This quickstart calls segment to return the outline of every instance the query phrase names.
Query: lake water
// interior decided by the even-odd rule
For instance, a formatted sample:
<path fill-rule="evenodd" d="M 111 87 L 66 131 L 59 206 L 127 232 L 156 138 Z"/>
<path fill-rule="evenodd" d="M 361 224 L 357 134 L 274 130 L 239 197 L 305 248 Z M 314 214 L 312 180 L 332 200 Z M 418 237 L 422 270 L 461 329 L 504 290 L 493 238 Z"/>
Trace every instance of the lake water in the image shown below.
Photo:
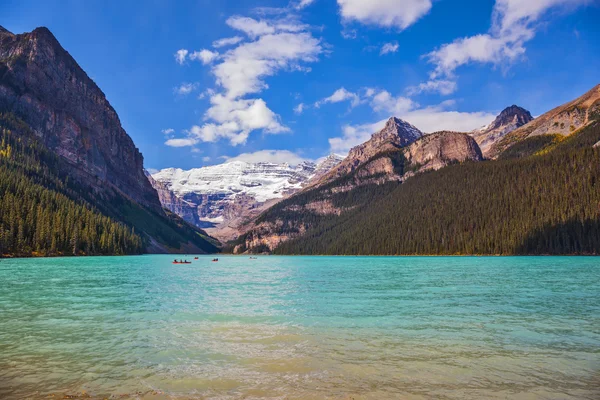
<path fill-rule="evenodd" d="M 257 257 L 219 256 L 219 263 L 204 255 L 190 265 L 171 265 L 172 256 L 143 256 L 135 257 L 112 257 L 0 260 L 0 399 L 79 397 L 165 399 L 211 398 L 225 399 L 600 399 L 600 257 Z"/>

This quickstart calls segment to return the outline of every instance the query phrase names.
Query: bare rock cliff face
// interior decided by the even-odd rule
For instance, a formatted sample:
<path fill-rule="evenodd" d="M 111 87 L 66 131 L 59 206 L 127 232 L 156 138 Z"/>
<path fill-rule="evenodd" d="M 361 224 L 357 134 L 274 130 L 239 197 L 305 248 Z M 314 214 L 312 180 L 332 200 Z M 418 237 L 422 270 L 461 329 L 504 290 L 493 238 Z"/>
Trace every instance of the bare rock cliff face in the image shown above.
<path fill-rule="evenodd" d="M 487 156 L 487 154 L 495 143 L 496 143 L 509 133 L 528 123 L 533 120 L 530 112 L 516 105 L 513 105 L 503 110 L 490 125 L 471 132 L 471 136 L 476 140 L 483 154 Z"/>
<path fill-rule="evenodd" d="M 383 129 L 373 134 L 369 140 L 351 149 L 347 157 L 327 174 L 310 186 L 318 186 L 349 173 L 373 157 L 380 153 L 388 151 L 393 151 L 406 146 L 421 138 L 423 134 L 420 130 L 407 122 L 392 116 L 387 122 Z"/>
<path fill-rule="evenodd" d="M 117 115 L 101 90 L 85 73 L 47 28 L 38 28 L 29 33 L 15 35 L 0 27 L 0 111 L 11 111 L 30 125 L 47 146 L 70 163 L 73 167 L 73 176 L 97 188 L 112 186 L 139 203 L 158 211 L 162 210 L 157 194 L 144 174 L 143 157 L 123 128 Z"/>
<path fill-rule="evenodd" d="M 463 133 L 447 131 L 442 131 L 427 135 L 409 146 L 404 150 L 404 154 L 407 161 L 412 165 L 418 166 L 418 171 L 435 170 L 442 168 L 453 163 L 469 161 L 481 161 L 483 158 L 481 150 L 474 139 L 468 135 Z"/>

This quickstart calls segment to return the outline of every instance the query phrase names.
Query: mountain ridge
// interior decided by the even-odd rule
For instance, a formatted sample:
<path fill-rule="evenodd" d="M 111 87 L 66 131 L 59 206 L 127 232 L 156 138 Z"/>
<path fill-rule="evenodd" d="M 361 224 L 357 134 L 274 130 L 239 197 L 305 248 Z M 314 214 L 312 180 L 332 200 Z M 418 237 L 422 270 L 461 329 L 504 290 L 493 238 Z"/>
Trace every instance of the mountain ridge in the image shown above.
<path fill-rule="evenodd" d="M 174 214 L 164 211 L 157 194 L 144 173 L 142 154 L 121 125 L 118 115 L 101 90 L 63 47 L 47 28 L 41 27 L 28 33 L 13 34 L 4 29 L 0 30 L 0 112 L 3 116 L 1 128 L 5 135 L 1 150 L 4 157 L 0 157 L 3 179 L 21 180 L 26 187 L 34 188 L 44 195 L 66 196 L 67 200 L 60 200 L 64 208 L 103 216 L 112 220 L 116 225 L 98 222 L 98 229 L 123 225 L 132 231 L 121 235 L 137 243 L 137 238 L 142 240 L 141 251 L 160 252 L 218 252 L 214 242 L 204 231 L 191 227 Z M 13 237 L 8 239 L 9 251 L 21 255 L 31 255 L 32 243 L 45 254 L 55 254 L 46 247 L 51 241 L 20 241 Z M 101 235 L 87 232 L 90 255 L 108 247 L 100 245 Z M 50 171 L 37 159 L 20 152 L 32 152 L 53 163 L 54 171 Z M 64 228 L 74 236 L 70 240 L 75 241 L 81 233 L 75 222 Z M 27 219 L 28 226 L 22 228 L 37 236 L 36 229 L 48 229 Z M 138 253 L 140 245 L 121 247 L 119 251 Z M 58 208 L 48 208 L 45 212 L 52 214 L 58 212 Z M 6 193 L 21 189 L 9 185 Z M 61 179 L 76 183 L 56 184 Z M 0 221 L 0 231 L 4 230 L 6 221 Z M 19 234 L 11 228 L 8 236 Z M 65 254 L 64 245 L 58 254 Z M 37 172 L 41 167 L 43 172 L 41 176 Z M 35 203 L 36 199 L 26 199 Z"/>

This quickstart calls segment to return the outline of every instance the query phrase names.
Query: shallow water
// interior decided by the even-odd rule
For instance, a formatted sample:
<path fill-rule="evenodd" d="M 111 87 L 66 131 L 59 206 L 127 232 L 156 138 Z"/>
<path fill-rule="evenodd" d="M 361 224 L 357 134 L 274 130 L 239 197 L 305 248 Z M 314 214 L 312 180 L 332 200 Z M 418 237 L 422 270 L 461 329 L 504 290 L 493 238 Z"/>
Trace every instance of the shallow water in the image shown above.
<path fill-rule="evenodd" d="M 172 256 L 121 257 L 0 260 L 0 399 L 83 397 L 255 399 L 600 399 L 600 258 L 584 257 L 261 257 L 257 258 L 220 256 L 218 264 L 203 256 L 190 265 L 171 265 Z"/>

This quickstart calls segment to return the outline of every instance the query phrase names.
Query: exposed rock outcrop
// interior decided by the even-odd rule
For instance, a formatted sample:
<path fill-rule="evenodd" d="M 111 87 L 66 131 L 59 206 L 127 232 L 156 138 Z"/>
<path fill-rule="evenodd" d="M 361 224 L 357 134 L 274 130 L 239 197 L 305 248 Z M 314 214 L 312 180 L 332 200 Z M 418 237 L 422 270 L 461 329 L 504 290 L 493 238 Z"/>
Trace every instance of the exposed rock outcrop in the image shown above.
<path fill-rule="evenodd" d="M 0 29 L 0 110 L 12 112 L 29 124 L 46 146 L 69 162 L 74 169 L 73 176 L 98 189 L 108 186 L 114 187 L 135 201 L 160 212 L 161 207 L 157 194 L 144 175 L 142 155 L 122 127 L 119 118 L 101 90 L 85 73 L 47 28 L 37 28 L 33 32 L 14 35 L 4 29 Z"/>
<path fill-rule="evenodd" d="M 483 160 L 482 152 L 474 139 L 470 136 L 463 133 L 447 131 L 442 131 L 426 135 L 422 138 L 409 146 L 404 151 L 404 155 L 409 164 L 418 172 L 429 170 L 436 170 L 453 163 L 459 163 L 467 161 L 479 161 Z"/>
<path fill-rule="evenodd" d="M 530 112 L 516 105 L 512 105 L 501 112 L 492 123 L 482 128 L 476 130 L 470 133 L 472 137 L 476 140 L 483 154 L 486 155 L 493 145 L 496 143 L 509 133 L 533 120 Z"/>
<path fill-rule="evenodd" d="M 407 122 L 395 117 L 391 117 L 386 123 L 383 129 L 373 134 L 369 140 L 351 149 L 347 157 L 328 173 L 318 180 L 312 183 L 312 186 L 318 186 L 333 180 L 349 173 L 373 157 L 382 152 L 393 151 L 406 146 L 422 137 L 423 133 L 417 128 Z"/>

